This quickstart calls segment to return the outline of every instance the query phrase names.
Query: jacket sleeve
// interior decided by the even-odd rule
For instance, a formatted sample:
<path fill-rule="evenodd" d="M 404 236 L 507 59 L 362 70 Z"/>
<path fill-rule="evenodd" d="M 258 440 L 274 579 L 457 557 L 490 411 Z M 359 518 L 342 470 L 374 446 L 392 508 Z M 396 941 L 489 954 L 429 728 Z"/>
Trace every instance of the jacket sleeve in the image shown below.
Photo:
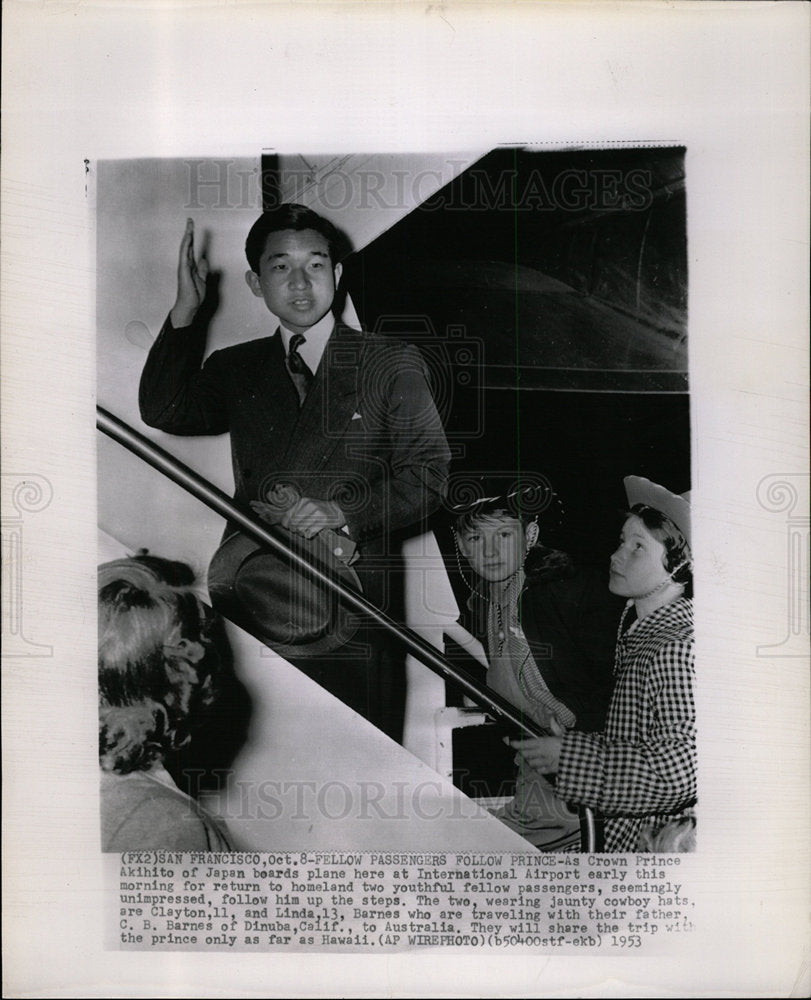
<path fill-rule="evenodd" d="M 450 459 L 450 453 L 442 424 L 429 387 L 422 358 L 416 348 L 407 345 L 394 355 L 389 347 L 388 364 L 371 366 L 382 379 L 380 386 L 372 391 L 379 413 L 380 430 L 387 445 L 388 457 L 380 486 L 372 492 L 361 509 L 347 516 L 348 526 L 353 537 L 360 540 L 376 537 L 419 523 L 439 508 L 446 488 Z"/>
<path fill-rule="evenodd" d="M 203 365 L 206 342 L 206 325 L 195 322 L 181 329 L 175 329 L 168 317 L 157 339 L 150 350 L 139 384 L 139 406 L 142 419 L 148 425 L 176 435 L 206 435 L 223 433 L 229 429 L 226 377 L 220 362 L 219 352 L 215 352 Z"/>
<path fill-rule="evenodd" d="M 558 795 L 568 801 L 598 809 L 607 816 L 641 816 L 672 811 L 696 798 L 696 757 L 695 712 L 692 693 L 694 664 L 692 642 L 674 639 L 658 650 L 651 665 L 646 694 L 651 704 L 644 706 L 627 705 L 628 712 L 644 711 L 652 720 L 638 740 L 608 738 L 604 733 L 569 733 L 563 738 L 556 789 Z"/>

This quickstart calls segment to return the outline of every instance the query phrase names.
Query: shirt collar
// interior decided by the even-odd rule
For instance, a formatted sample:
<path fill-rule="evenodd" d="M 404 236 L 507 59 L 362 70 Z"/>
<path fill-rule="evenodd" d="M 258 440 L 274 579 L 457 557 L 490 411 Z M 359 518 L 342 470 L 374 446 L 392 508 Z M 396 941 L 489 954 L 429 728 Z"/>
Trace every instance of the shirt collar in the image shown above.
<path fill-rule="evenodd" d="M 644 636 L 652 629 L 667 627 L 671 625 L 688 625 L 692 627 L 692 600 L 682 596 L 657 608 L 641 619 L 635 618 L 629 628 L 623 633 L 622 625 L 626 619 L 627 613 L 633 606 L 633 600 L 628 601 L 620 622 L 618 633 L 618 640 L 625 638 Z"/>
<path fill-rule="evenodd" d="M 333 331 L 335 324 L 335 318 L 330 310 L 322 318 L 305 332 L 305 342 L 299 349 L 299 353 L 311 372 L 315 373 L 321 360 L 327 343 Z M 289 344 L 294 334 L 281 324 L 280 329 L 285 355 L 289 354 Z"/>

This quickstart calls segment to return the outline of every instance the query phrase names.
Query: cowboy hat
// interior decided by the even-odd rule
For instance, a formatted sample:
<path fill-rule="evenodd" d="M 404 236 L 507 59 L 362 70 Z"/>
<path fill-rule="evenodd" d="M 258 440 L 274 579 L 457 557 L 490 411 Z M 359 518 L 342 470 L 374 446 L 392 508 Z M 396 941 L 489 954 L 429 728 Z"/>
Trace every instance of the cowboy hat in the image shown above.
<path fill-rule="evenodd" d="M 643 477 L 629 476 L 623 480 L 629 505 L 643 504 L 659 511 L 671 520 L 680 531 L 689 547 L 691 544 L 690 492 L 680 495 L 674 494 L 665 488 Z"/>
<path fill-rule="evenodd" d="M 562 502 L 545 477 L 528 474 L 523 477 L 530 482 L 523 484 L 512 479 L 507 488 L 500 491 L 498 477 L 471 477 L 463 474 L 457 479 L 452 478 L 449 486 L 448 511 L 457 518 L 466 515 L 470 517 L 485 516 L 498 510 L 518 519 L 536 519 L 540 517 L 545 523 L 552 524 L 562 522 L 563 508 Z"/>

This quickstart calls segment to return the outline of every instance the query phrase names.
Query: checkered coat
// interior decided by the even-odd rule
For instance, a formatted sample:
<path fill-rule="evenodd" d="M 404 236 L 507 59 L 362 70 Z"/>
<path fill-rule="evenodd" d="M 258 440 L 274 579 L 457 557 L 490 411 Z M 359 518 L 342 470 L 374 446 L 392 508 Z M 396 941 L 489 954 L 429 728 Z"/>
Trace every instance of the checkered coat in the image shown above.
<path fill-rule="evenodd" d="M 556 785 L 557 794 L 565 800 L 597 809 L 605 818 L 605 851 L 630 852 L 637 850 L 641 828 L 651 828 L 654 833 L 672 818 L 683 815 L 696 801 L 695 712 L 693 694 L 694 670 L 692 601 L 682 598 L 645 616 L 623 635 L 621 622 L 615 657 L 615 687 L 603 733 L 569 732 L 563 739 Z"/>

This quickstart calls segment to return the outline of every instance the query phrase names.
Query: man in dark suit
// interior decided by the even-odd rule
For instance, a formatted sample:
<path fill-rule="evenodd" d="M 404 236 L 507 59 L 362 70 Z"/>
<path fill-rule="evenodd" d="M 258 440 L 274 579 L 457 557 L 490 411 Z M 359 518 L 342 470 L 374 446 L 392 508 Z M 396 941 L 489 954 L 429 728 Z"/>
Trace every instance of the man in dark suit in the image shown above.
<path fill-rule="evenodd" d="M 177 299 L 144 367 L 140 388 L 141 415 L 146 423 L 170 433 L 188 435 L 230 433 L 236 501 L 244 504 L 277 498 L 280 486 L 296 499 L 280 512 L 278 524 L 307 540 L 327 530 L 346 536 L 359 547 L 355 568 L 367 599 L 384 608 L 396 561 L 389 542 L 392 533 L 418 525 L 441 504 L 450 455 L 418 350 L 399 342 L 337 325 L 332 309 L 342 268 L 338 257 L 341 235 L 328 221 L 301 205 L 284 205 L 259 217 L 246 239 L 247 285 L 281 323 L 274 335 L 215 352 L 203 363 L 206 339 L 203 304 L 206 291 L 207 262 L 195 259 L 193 222 L 188 220 L 180 249 Z M 402 729 L 403 683 L 393 678 L 384 638 L 367 630 L 360 638 L 369 648 L 369 656 L 337 657 L 329 663 L 287 656 L 332 692 L 396 738 Z M 227 525 L 224 538 L 232 534 L 235 526 Z"/>

